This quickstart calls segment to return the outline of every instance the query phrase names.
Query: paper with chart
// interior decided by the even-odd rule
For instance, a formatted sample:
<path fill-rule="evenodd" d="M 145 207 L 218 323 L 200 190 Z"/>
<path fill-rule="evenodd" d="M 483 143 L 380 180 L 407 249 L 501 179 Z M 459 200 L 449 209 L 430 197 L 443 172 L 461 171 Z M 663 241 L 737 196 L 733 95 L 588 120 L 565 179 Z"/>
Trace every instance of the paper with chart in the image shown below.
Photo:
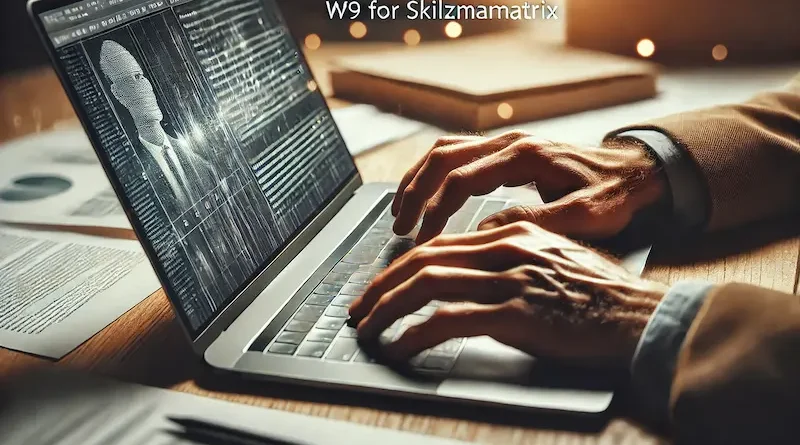
<path fill-rule="evenodd" d="M 85 134 L 81 128 L 77 127 L 34 135 L 13 141 L 0 148 L 0 221 L 41 226 L 100 227 L 130 231 L 131 227 L 121 206 L 107 179 Z"/>
<path fill-rule="evenodd" d="M 160 285 L 138 242 L 66 233 L 16 229 L 0 225 L 0 340 L 0 346 L 51 358 L 60 358 L 101 330 L 131 308 L 158 289 Z"/>
<path fill-rule="evenodd" d="M 119 382 L 57 369 L 49 369 L 31 373 L 14 380 L 0 382 L 0 399 L 5 409 L 0 412 L 0 438 L 4 445 L 73 445 L 104 444 L 127 445 L 156 444 L 197 445 L 203 443 L 232 444 L 231 440 L 220 439 L 212 441 L 188 437 L 170 418 L 193 419 L 259 436 L 258 440 L 244 441 L 240 443 L 300 445 L 324 445 L 337 444 L 360 445 L 466 445 L 464 442 L 410 432 L 373 427 L 345 421 L 265 408 L 174 391 Z"/>

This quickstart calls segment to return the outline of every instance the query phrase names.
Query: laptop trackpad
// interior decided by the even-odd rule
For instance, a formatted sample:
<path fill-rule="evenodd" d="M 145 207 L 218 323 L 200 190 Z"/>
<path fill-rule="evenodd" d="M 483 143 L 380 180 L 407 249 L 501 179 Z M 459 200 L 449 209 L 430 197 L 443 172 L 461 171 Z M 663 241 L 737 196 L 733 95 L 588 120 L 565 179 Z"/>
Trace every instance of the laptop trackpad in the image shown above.
<path fill-rule="evenodd" d="M 613 393 L 608 387 L 598 387 L 573 374 L 566 376 L 561 372 L 537 363 L 536 359 L 524 353 L 500 343 L 488 337 L 477 337 L 468 340 L 448 378 L 437 388 L 437 393 L 443 396 L 483 401 L 500 404 L 519 405 L 544 409 L 598 413 L 606 410 L 610 403 Z"/>

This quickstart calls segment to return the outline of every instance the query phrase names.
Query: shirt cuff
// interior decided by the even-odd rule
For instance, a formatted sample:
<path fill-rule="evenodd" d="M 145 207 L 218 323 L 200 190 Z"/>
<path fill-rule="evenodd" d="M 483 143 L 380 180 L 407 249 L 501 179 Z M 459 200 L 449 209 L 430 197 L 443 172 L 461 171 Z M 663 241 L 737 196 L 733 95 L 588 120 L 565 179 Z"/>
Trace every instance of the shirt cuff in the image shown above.
<path fill-rule="evenodd" d="M 671 229 L 677 229 L 681 233 L 700 231 L 705 225 L 707 220 L 710 207 L 704 192 L 705 184 L 692 160 L 686 150 L 664 133 L 653 129 L 630 129 L 608 135 L 612 138 L 632 138 L 645 145 L 655 156 L 664 170 L 671 198 Z"/>
<path fill-rule="evenodd" d="M 631 380 L 633 392 L 638 407 L 645 420 L 660 426 L 666 426 L 669 422 L 669 404 L 671 388 L 678 356 L 687 333 L 713 284 L 704 282 L 692 281 L 684 281 L 676 284 L 668 291 L 652 315 L 638 344 L 631 366 Z"/>

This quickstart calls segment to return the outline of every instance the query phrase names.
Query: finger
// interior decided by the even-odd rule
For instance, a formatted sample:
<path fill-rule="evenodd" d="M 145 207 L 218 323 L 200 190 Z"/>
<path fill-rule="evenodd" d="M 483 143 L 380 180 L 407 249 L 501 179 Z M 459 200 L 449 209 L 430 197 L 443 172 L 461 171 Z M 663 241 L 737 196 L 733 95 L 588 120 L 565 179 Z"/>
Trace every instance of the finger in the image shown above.
<path fill-rule="evenodd" d="M 369 313 L 380 298 L 385 294 L 401 284 L 420 271 L 425 266 L 438 266 L 457 267 L 482 270 L 507 270 L 521 261 L 522 251 L 512 248 L 499 242 L 475 246 L 423 246 L 416 248 L 390 265 L 384 272 L 373 280 L 364 293 L 350 305 L 350 318 L 355 322 L 359 321 Z"/>
<path fill-rule="evenodd" d="M 460 268 L 436 266 L 427 266 L 408 280 L 382 296 L 358 325 L 358 335 L 363 338 L 375 338 L 397 320 L 420 309 L 434 300 L 453 302 L 497 303 L 505 301 L 518 295 L 521 291 L 519 283 L 512 275 L 508 274 Z"/>
<path fill-rule="evenodd" d="M 423 351 L 434 347 L 450 339 L 488 335 L 493 337 L 502 335 L 503 329 L 508 329 L 506 305 L 485 305 L 470 304 L 446 306 L 442 307 L 427 320 L 417 325 L 408 327 L 394 342 L 384 345 L 383 353 L 392 360 L 407 360 Z"/>
<path fill-rule="evenodd" d="M 443 147 L 432 150 L 422 166 L 404 190 L 394 227 L 395 233 L 406 234 L 410 232 L 416 224 L 427 202 L 438 190 L 442 182 L 449 172 L 476 159 L 501 150 L 528 135 L 521 132 L 510 132 L 495 137 Z"/>
<path fill-rule="evenodd" d="M 440 188 L 435 197 L 428 204 L 416 242 L 420 245 L 442 232 L 450 217 L 461 208 L 470 196 L 478 196 L 487 194 L 508 183 L 526 183 L 532 181 L 536 166 L 529 163 L 519 162 L 519 155 L 521 147 L 517 145 L 512 145 L 500 151 L 482 158 L 474 162 L 452 170 L 441 183 Z"/>
<path fill-rule="evenodd" d="M 392 212 L 393 216 L 397 216 L 405 189 L 415 176 L 421 167 L 425 164 L 430 152 L 419 159 L 416 163 L 404 176 L 399 185 L 392 204 Z M 475 141 L 480 139 L 483 137 L 468 135 L 454 135 L 450 136 L 444 136 L 439 138 L 434 145 L 431 150 L 444 146 L 462 143 L 470 141 Z"/>
<path fill-rule="evenodd" d="M 524 233 L 526 229 L 523 225 L 517 224 L 507 224 L 491 229 L 466 233 L 450 234 L 438 235 L 421 246 L 454 246 L 459 245 L 464 246 L 473 245 L 471 246 L 486 244 L 501 240 L 507 237 Z"/>

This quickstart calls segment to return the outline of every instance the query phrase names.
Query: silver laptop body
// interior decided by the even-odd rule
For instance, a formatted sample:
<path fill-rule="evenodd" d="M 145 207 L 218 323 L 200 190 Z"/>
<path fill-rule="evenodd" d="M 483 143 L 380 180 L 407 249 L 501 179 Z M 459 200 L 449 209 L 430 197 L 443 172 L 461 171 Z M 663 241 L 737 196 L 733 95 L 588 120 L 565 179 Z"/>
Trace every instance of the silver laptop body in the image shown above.
<path fill-rule="evenodd" d="M 354 331 L 343 324 L 348 302 L 394 257 L 411 247 L 409 238 L 392 236 L 388 209 L 396 185 L 363 183 L 299 49 L 294 42 L 273 0 L 89 0 L 85 1 L 31 0 L 29 10 L 65 88 L 196 353 L 214 368 L 279 381 L 518 408 L 587 413 L 603 413 L 612 399 L 612 391 L 542 378 L 536 359 L 487 338 L 455 339 L 414 359 L 411 374 L 398 372 L 375 362 L 357 346 Z M 469 232 L 483 217 L 513 204 L 515 198 L 500 194 L 472 200 L 448 223 L 448 232 Z M 389 336 L 435 312 L 435 302 L 391 327 Z M 627 259 L 629 267 L 641 273 L 647 251 Z"/>

